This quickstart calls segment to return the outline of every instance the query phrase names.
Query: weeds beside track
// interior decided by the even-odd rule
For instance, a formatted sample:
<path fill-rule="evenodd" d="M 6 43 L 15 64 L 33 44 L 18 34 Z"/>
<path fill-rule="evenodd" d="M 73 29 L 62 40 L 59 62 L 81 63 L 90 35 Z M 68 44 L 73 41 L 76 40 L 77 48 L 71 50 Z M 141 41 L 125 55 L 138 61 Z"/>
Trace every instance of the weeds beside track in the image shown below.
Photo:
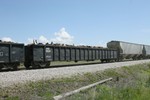
<path fill-rule="evenodd" d="M 92 100 L 90 99 L 99 100 L 99 99 L 106 100 L 145 100 L 150 98 L 149 94 L 150 92 L 150 64 L 139 64 L 141 65 L 130 66 L 126 66 L 121 68 L 113 69 L 107 69 L 107 70 L 94 73 L 86 73 L 83 75 L 78 75 L 67 78 L 54 79 L 45 81 L 45 80 L 37 82 L 30 82 L 26 84 L 20 84 L 11 87 L 3 88 L 0 89 L 0 98 L 8 100 L 11 99 L 15 100 L 24 99 L 28 100 L 29 99 L 35 99 L 39 98 L 45 100 L 49 100 L 53 98 L 53 96 L 58 95 L 65 92 L 71 91 L 86 85 L 105 79 L 109 77 L 113 77 L 114 80 L 110 81 L 105 84 L 97 86 L 94 88 L 84 91 L 81 92 L 73 96 L 71 96 L 65 99 L 72 100 L 85 100 L 87 99 Z"/>

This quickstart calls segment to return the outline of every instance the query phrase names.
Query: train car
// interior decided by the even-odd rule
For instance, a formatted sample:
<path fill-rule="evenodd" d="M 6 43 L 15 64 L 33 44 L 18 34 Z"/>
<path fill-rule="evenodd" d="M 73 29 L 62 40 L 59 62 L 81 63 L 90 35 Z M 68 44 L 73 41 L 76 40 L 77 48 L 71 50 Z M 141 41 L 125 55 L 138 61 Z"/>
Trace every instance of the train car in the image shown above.
<path fill-rule="evenodd" d="M 117 50 L 113 49 L 104 48 L 106 49 L 101 49 L 100 51 L 101 53 L 101 57 L 100 58 L 101 62 L 107 62 L 114 61 L 118 61 L 118 59 L 119 55 L 117 54 L 119 54 Z"/>
<path fill-rule="evenodd" d="M 118 54 L 117 50 L 104 48 L 95 47 L 87 46 L 74 46 L 68 45 L 70 46 L 54 45 L 49 45 L 49 46 L 53 52 L 52 59 L 53 57 L 52 61 L 76 61 L 74 62 L 83 61 L 88 61 L 101 60 L 102 62 L 107 61 L 113 60 L 117 60 Z"/>
<path fill-rule="evenodd" d="M 54 57 L 53 61 L 76 61 L 74 62 L 83 61 L 90 61 L 97 60 L 100 58 L 98 57 L 99 55 L 98 53 L 100 52 L 95 48 L 93 48 L 89 46 L 74 46 L 70 45 L 68 46 L 56 45 L 58 46 L 54 45 L 56 46 L 50 46 L 54 48 Z"/>
<path fill-rule="evenodd" d="M 117 49 L 119 51 L 120 55 L 119 59 L 121 60 L 126 59 L 132 59 L 130 58 L 135 59 L 139 59 L 143 58 L 143 45 L 141 44 L 130 43 L 126 42 L 118 41 L 112 41 L 107 43 L 107 47 L 110 48 Z"/>
<path fill-rule="evenodd" d="M 52 61 L 53 57 L 52 59 L 53 55 L 53 49 L 52 51 L 50 47 L 47 46 L 49 45 L 37 44 L 31 44 L 26 46 L 25 47 L 25 60 L 24 64 L 27 69 L 32 67 L 33 68 L 38 68 L 45 67 L 49 66 L 51 61 Z"/>
<path fill-rule="evenodd" d="M 144 59 L 145 58 L 149 59 L 150 57 L 150 46 L 148 45 L 143 45 L 144 47 L 144 53 L 143 51 L 144 55 Z"/>
<path fill-rule="evenodd" d="M 26 68 L 30 68 L 31 67 L 36 68 L 47 67 L 49 66 L 51 61 L 76 61 L 74 62 L 83 61 L 88 61 L 101 60 L 103 63 L 104 61 L 107 62 L 113 60 L 117 60 L 118 56 L 118 54 L 117 50 L 112 49 L 102 48 L 86 46 L 77 46 L 69 45 L 51 44 L 45 44 L 47 45 L 39 44 L 33 44 L 25 46 L 25 62 L 24 64 Z"/>
<path fill-rule="evenodd" d="M 7 42 L 2 42 L 1 40 L 0 45 L 0 70 L 2 70 L 4 68 L 12 68 L 10 69 L 14 68 L 12 69 L 17 70 L 17 67 L 21 64 L 19 63 L 23 63 L 24 61 L 24 44 L 17 43 Z"/>

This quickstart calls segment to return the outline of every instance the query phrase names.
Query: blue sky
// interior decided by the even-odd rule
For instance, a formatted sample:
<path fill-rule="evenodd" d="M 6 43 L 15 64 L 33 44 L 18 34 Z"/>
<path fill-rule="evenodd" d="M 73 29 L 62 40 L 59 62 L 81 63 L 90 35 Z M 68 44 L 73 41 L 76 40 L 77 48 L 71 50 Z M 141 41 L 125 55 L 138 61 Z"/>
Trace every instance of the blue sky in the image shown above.
<path fill-rule="evenodd" d="M 45 41 L 52 42 L 50 41 L 61 42 L 78 44 L 95 45 L 105 45 L 109 41 L 114 40 L 118 40 L 146 44 L 150 44 L 150 0 L 0 0 L 0 39 L 6 38 L 10 38 L 17 42 L 22 42 L 27 43 L 32 41 L 32 39 L 36 39 L 40 41 Z"/>

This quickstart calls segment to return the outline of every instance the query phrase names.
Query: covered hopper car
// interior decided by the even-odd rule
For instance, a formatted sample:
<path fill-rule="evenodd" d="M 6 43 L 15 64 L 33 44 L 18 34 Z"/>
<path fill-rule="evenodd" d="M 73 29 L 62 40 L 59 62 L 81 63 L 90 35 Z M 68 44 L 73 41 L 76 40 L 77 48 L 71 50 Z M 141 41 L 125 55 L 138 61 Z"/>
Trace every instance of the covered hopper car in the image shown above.
<path fill-rule="evenodd" d="M 142 59 L 149 58 L 150 56 L 150 46 L 146 45 L 132 43 L 119 41 L 112 41 L 107 43 L 107 47 L 113 49 L 117 49 L 120 55 L 119 56 L 119 60 L 128 59 L 134 59 L 132 60 L 138 59 Z"/>
<path fill-rule="evenodd" d="M 143 54 L 145 58 L 149 59 L 150 57 L 150 46 L 148 45 L 143 45 Z"/>

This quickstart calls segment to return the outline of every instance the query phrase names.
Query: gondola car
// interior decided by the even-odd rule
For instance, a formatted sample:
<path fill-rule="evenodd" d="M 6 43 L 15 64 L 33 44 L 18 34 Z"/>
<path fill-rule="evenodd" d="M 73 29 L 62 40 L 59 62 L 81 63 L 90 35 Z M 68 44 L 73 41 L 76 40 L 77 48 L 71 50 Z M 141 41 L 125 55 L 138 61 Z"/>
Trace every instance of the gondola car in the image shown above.
<path fill-rule="evenodd" d="M 10 68 L 16 70 L 17 70 L 17 68 L 20 64 L 20 63 L 24 62 L 24 44 L 16 43 L 8 42 L 4 42 L 0 41 L 0 70 L 2 70 L 4 68 Z"/>
<path fill-rule="evenodd" d="M 102 48 L 87 46 L 78 46 L 68 45 L 50 44 L 44 44 L 46 45 L 40 44 L 33 44 L 25 46 L 25 62 L 24 64 L 26 68 L 36 68 L 47 67 L 49 66 L 51 61 L 76 61 L 74 62 L 83 61 L 88 61 L 101 60 L 103 62 L 108 62 L 113 60 L 116 61 L 118 57 L 118 51 L 114 49 Z"/>
<path fill-rule="evenodd" d="M 27 69 L 32 68 L 30 67 L 34 68 L 38 68 L 45 67 L 49 66 L 51 61 L 52 61 L 53 50 L 46 45 L 44 45 L 40 43 L 38 44 L 30 44 L 25 46 L 25 60 L 24 64 Z"/>

